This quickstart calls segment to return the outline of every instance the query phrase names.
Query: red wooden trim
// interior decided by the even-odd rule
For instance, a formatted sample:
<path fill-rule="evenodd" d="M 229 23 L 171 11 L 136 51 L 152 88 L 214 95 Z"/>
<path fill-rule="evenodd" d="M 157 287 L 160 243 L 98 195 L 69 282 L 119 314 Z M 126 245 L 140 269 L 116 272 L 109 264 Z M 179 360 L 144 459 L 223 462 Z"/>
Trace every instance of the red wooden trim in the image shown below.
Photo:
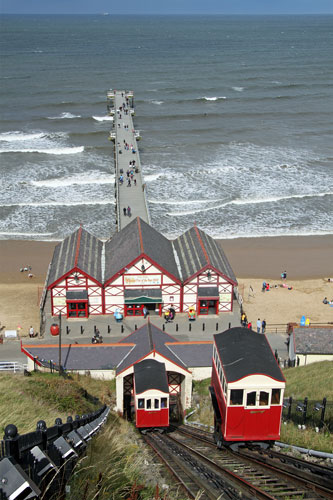
<path fill-rule="evenodd" d="M 75 256 L 74 266 L 76 267 L 77 265 L 79 253 L 80 246 L 80 242 L 82 233 L 82 227 L 81 224 L 79 230 L 78 235 L 77 244 Z"/>
<path fill-rule="evenodd" d="M 164 269 L 152 259 L 149 257 L 144 253 L 137 257 L 116 273 L 104 283 L 104 287 L 108 286 L 115 279 L 121 275 L 124 276 L 125 272 L 125 267 L 129 269 L 130 267 L 134 266 L 137 262 L 143 258 L 145 259 L 158 269 L 160 271 L 162 275 L 164 274 L 174 281 L 176 285 L 177 284 L 180 285 L 182 284 L 181 280 L 180 280 Z"/>
<path fill-rule="evenodd" d="M 193 279 L 202 273 L 207 269 L 211 269 L 218 274 L 219 277 L 223 277 L 227 283 L 237 286 L 238 285 L 237 281 L 232 280 L 231 278 L 222 273 L 213 266 L 210 264 L 209 266 L 208 264 L 202 268 L 187 279 L 183 282 L 183 286 L 187 284 Z"/>
<path fill-rule="evenodd" d="M 21 352 L 22 352 L 33 361 L 39 366 L 41 366 L 41 363 L 35 358 L 27 351 L 26 351 L 24 347 L 26 346 L 21 345 Z"/>
<path fill-rule="evenodd" d="M 95 283 L 102 288 L 104 286 L 93 277 L 88 274 L 84 271 L 77 267 L 74 267 L 55 281 L 56 282 L 51 283 L 47 288 L 48 290 L 53 288 L 58 285 L 57 284 L 63 280 L 64 280 L 71 274 L 75 272 L 78 272 L 88 279 L 92 280 Z M 66 286 L 67 288 L 67 284 L 66 282 Z"/>
<path fill-rule="evenodd" d="M 198 239 L 201 247 L 204 253 L 207 263 L 210 264 L 210 260 L 205 248 L 202 240 L 197 227 L 198 226 L 194 225 L 194 228 Z"/>

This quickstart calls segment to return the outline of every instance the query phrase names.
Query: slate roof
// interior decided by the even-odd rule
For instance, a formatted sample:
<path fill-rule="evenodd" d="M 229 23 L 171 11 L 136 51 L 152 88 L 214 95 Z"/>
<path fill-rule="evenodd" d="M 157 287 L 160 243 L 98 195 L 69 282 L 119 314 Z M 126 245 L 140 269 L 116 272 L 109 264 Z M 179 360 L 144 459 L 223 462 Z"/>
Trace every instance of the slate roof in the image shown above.
<path fill-rule="evenodd" d="M 295 350 L 296 354 L 333 354 L 333 328 L 320 328 L 302 327 L 294 328 L 294 336 Z"/>
<path fill-rule="evenodd" d="M 154 350 L 174 363 L 187 370 L 186 364 L 179 358 L 165 344 L 168 342 L 176 342 L 176 339 L 161 330 L 149 322 L 148 322 L 143 326 L 135 331 L 124 339 L 118 342 L 121 343 L 130 343 L 136 344 L 134 348 L 117 368 L 116 374 L 118 374 L 146 356 Z"/>
<path fill-rule="evenodd" d="M 138 217 L 106 242 L 105 247 L 105 281 L 107 281 L 131 262 L 138 258 L 144 253 L 169 273 L 178 279 L 180 278 L 172 247 L 172 243 L 160 233 L 153 228 Z"/>
<path fill-rule="evenodd" d="M 74 232 L 55 247 L 50 269 L 47 286 L 49 286 L 76 267 L 89 275 L 99 282 L 102 283 L 102 255 L 103 243 L 97 238 L 81 227 Z"/>
<path fill-rule="evenodd" d="M 183 361 L 185 365 L 192 368 L 199 367 L 209 367 L 212 365 L 213 343 L 212 341 L 205 341 L 203 342 L 187 342 L 167 343 L 167 347 L 179 358 Z"/>
<path fill-rule="evenodd" d="M 212 266 L 221 273 L 237 284 L 236 277 L 226 256 L 222 249 L 215 240 L 203 231 L 194 226 L 176 239 L 172 244 L 177 255 L 181 270 L 182 280 L 185 281 L 202 269 L 208 265 Z"/>
<path fill-rule="evenodd" d="M 121 361 L 133 350 L 134 346 L 122 345 L 117 344 L 111 345 L 110 344 L 92 345 L 69 344 L 68 346 L 62 345 L 61 355 L 62 365 L 66 370 L 114 370 Z M 44 347 L 40 346 L 34 346 L 26 345 L 22 347 L 32 356 L 48 361 L 58 362 L 58 345 Z"/>
<path fill-rule="evenodd" d="M 232 382 L 253 374 L 262 374 L 284 383 L 285 380 L 270 347 L 265 335 L 256 333 L 246 328 L 238 327 L 227 330 L 222 333 L 214 335 L 215 342 L 217 347 L 226 377 L 228 382 Z"/>
<path fill-rule="evenodd" d="M 169 393 L 169 389 L 166 371 L 165 364 L 157 361 L 153 359 L 149 358 L 138 363 L 134 365 L 135 393 L 139 394 L 150 389 L 155 389 L 160 391 L 164 393 Z"/>

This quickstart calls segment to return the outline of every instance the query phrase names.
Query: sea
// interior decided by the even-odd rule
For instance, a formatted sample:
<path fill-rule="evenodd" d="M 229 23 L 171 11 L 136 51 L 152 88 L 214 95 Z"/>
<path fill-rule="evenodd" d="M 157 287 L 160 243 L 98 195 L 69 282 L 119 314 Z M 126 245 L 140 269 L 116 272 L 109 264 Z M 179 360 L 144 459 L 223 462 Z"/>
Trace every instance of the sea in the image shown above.
<path fill-rule="evenodd" d="M 116 16 L 111 15 L 2 15 L 0 34 L 1 67 L 0 82 L 0 239 L 60 240 L 82 225 L 99 238 L 109 238 L 115 231 L 114 169 L 112 144 L 108 139 L 113 120 L 107 115 L 106 94 L 109 89 L 133 90 L 135 97 L 135 125 L 142 137 L 139 148 L 152 225 L 171 239 L 187 230 L 194 223 L 214 237 L 223 238 L 333 234 L 333 16 Z"/>

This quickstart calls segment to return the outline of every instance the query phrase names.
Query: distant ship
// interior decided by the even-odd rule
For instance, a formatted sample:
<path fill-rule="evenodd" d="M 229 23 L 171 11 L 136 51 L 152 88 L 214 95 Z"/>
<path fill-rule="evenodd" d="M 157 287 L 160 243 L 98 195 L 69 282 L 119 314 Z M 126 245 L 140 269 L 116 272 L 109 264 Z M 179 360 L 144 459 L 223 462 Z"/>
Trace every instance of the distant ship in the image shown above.
<path fill-rule="evenodd" d="M 108 16 L 110 14 L 107 12 L 101 14 L 104 16 Z"/>

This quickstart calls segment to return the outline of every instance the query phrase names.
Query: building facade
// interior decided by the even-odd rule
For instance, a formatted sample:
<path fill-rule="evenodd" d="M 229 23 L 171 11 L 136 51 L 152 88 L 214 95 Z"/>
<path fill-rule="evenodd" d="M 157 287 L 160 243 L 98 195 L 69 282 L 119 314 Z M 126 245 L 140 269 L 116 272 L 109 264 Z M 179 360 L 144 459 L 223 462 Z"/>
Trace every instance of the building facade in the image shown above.
<path fill-rule="evenodd" d="M 195 226 L 173 241 L 169 240 L 138 217 L 108 241 L 103 242 L 86 231 L 81 227 L 56 246 L 48 274 L 45 292 L 51 295 L 51 316 L 64 315 L 68 318 L 77 318 L 119 312 L 125 316 L 144 316 L 146 309 L 151 314 L 160 315 L 168 309 L 173 308 L 176 313 L 187 312 L 192 308 L 200 315 L 215 314 L 232 311 L 234 288 L 237 282 L 231 267 L 223 251 L 214 239 Z"/>

